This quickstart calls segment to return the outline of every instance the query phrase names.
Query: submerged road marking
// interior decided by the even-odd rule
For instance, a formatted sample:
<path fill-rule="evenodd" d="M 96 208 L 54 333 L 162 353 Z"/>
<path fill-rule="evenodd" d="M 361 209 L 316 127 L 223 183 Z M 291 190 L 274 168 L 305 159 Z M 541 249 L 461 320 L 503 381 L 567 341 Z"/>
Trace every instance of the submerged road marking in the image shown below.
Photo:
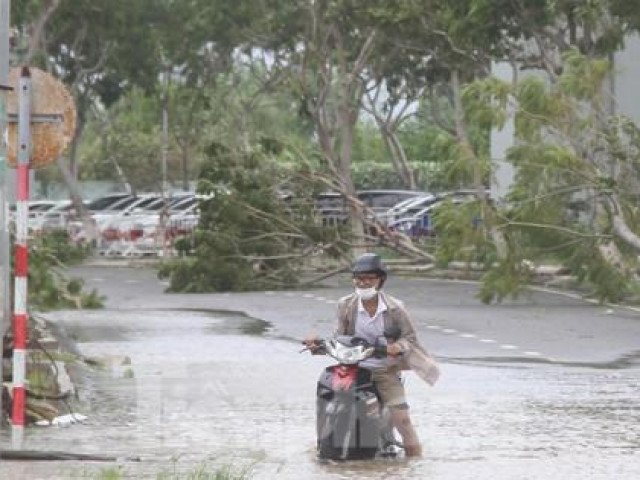
<path fill-rule="evenodd" d="M 442 332 L 448 334 L 453 334 L 458 332 L 457 330 L 453 329 L 446 328 L 448 329 L 443 329 Z"/>
<path fill-rule="evenodd" d="M 515 350 L 519 349 L 519 347 L 514 345 L 504 344 L 502 345 L 500 345 L 501 350 L 502 349 L 509 350 Z"/>
<path fill-rule="evenodd" d="M 479 341 L 482 343 L 492 344 L 497 343 L 497 341 L 492 339 L 488 339 L 484 338 L 486 339 L 480 339 Z"/>
<path fill-rule="evenodd" d="M 476 338 L 478 337 L 474 334 L 468 333 L 464 333 L 460 334 L 460 337 L 465 338 Z"/>

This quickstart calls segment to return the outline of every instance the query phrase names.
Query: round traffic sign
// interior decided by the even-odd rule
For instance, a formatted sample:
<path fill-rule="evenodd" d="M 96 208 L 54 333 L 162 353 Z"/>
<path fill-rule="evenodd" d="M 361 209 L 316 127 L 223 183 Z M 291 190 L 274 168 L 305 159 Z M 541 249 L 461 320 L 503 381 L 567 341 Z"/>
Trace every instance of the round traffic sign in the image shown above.
<path fill-rule="evenodd" d="M 76 126 L 76 111 L 73 97 L 64 84 L 50 74 L 34 67 L 30 67 L 31 83 L 31 114 L 34 118 L 31 123 L 31 143 L 30 168 L 36 168 L 48 165 L 56 160 L 73 139 Z M 17 163 L 18 139 L 18 125 L 16 120 L 18 112 L 18 86 L 22 68 L 12 68 L 9 73 L 9 85 L 14 89 L 7 93 L 7 114 L 15 120 L 8 122 L 7 131 L 7 159 L 10 166 L 15 167 Z M 38 120 L 38 115 L 63 116 L 61 121 Z"/>

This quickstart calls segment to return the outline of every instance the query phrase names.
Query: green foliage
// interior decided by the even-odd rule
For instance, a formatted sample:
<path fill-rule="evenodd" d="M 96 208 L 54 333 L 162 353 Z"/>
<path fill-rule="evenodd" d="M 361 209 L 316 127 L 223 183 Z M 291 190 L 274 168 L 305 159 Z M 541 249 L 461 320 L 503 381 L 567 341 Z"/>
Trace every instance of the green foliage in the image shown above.
<path fill-rule="evenodd" d="M 398 173 L 390 163 L 359 162 L 352 165 L 352 170 L 353 182 L 357 189 L 397 189 L 402 188 L 402 182 Z M 414 172 L 418 189 L 428 191 L 440 191 L 450 189 L 450 184 L 447 179 L 445 170 L 443 171 L 444 165 L 424 162 L 410 162 L 409 166 Z"/>
<path fill-rule="evenodd" d="M 537 76 L 528 76 L 521 81 L 516 88 L 515 93 L 519 106 L 515 116 L 515 126 L 517 134 L 522 138 L 532 143 L 542 142 L 543 127 L 551 122 L 555 122 L 559 118 L 564 118 L 565 111 L 571 107 L 563 96 L 549 92 L 548 87 L 544 80 Z"/>
<path fill-rule="evenodd" d="M 192 468 L 186 472 L 179 472 L 176 464 L 169 468 L 165 468 L 155 474 L 155 480 L 248 480 L 251 476 L 252 466 L 242 467 L 227 465 L 216 467 L 211 467 L 203 463 Z M 83 475 L 83 478 L 95 478 L 98 480 L 121 480 L 127 478 L 132 478 L 133 472 L 128 472 L 123 466 L 102 468 L 95 474 L 91 476 Z"/>
<path fill-rule="evenodd" d="M 634 292 L 634 283 L 631 273 L 631 267 L 638 267 L 637 257 L 627 265 L 625 269 L 621 269 L 605 259 L 598 249 L 600 243 L 590 242 L 588 249 L 583 245 L 574 248 L 567 260 L 567 265 L 576 276 L 579 281 L 589 284 L 593 290 L 589 294 L 600 302 L 617 302 L 624 299 Z"/>
<path fill-rule="evenodd" d="M 601 96 L 603 92 L 602 87 L 607 77 L 611 71 L 611 64 L 608 60 L 590 58 L 583 55 L 575 49 L 567 51 L 564 55 L 564 60 L 565 70 L 560 78 L 559 86 L 561 92 L 570 95 L 579 100 L 593 101 Z"/>
<path fill-rule="evenodd" d="M 91 248 L 87 245 L 76 245 L 71 242 L 69 234 L 66 230 L 60 229 L 56 229 L 48 232 L 37 239 L 36 244 L 38 248 L 48 252 L 59 262 L 68 266 L 78 264 L 87 258 L 91 253 Z"/>
<path fill-rule="evenodd" d="M 509 152 L 509 158 L 519 170 L 510 197 L 513 203 L 512 218 L 538 225 L 524 227 L 523 238 L 541 254 L 551 251 L 579 280 L 591 286 L 595 297 L 600 301 L 617 301 L 630 293 L 632 283 L 629 273 L 637 261 L 632 251 L 624 247 L 624 242 L 618 242 L 619 260 L 605 259 L 600 251 L 603 244 L 613 232 L 610 218 L 607 214 L 607 196 L 613 193 L 623 198 L 631 198 L 628 192 L 636 190 L 636 183 L 627 175 L 623 175 L 617 180 L 610 176 L 611 159 L 615 159 L 622 172 L 633 166 L 630 146 L 637 143 L 636 130 L 625 121 L 620 122 L 613 117 L 607 122 L 599 122 L 595 113 L 602 108 L 602 86 L 611 68 L 606 60 L 590 59 L 573 50 L 565 54 L 565 67 L 556 88 L 542 88 L 541 81 L 529 80 L 518 90 L 518 99 L 521 103 L 521 119 L 528 119 L 516 124 L 522 142 Z M 640 231 L 631 212 L 625 208 L 627 221 L 631 228 Z M 591 110 L 585 108 L 585 102 L 591 106 Z M 582 206 L 577 211 L 574 206 Z"/>
<path fill-rule="evenodd" d="M 28 303 L 31 309 L 42 311 L 65 308 L 101 308 L 103 304 L 103 297 L 94 289 L 89 292 L 83 291 L 83 282 L 78 279 L 69 279 L 63 273 L 64 260 L 72 262 L 76 262 L 86 257 L 87 251 L 84 247 L 75 247 L 65 242 L 67 232 L 51 232 L 35 238 L 29 245 Z"/>
<path fill-rule="evenodd" d="M 446 164 L 446 184 L 450 185 L 454 188 L 463 188 L 473 186 L 478 173 L 483 185 L 487 183 L 491 172 L 491 165 L 488 156 L 484 155 L 479 157 L 470 154 L 468 148 L 452 140 L 452 144 L 453 155 Z"/>
<path fill-rule="evenodd" d="M 507 118 L 506 107 L 510 92 L 510 85 L 493 77 L 488 78 L 471 83 L 464 89 L 463 96 L 463 103 L 465 107 L 465 117 L 469 124 L 484 130 L 492 128 L 502 129 Z"/>
<path fill-rule="evenodd" d="M 47 395 L 54 396 L 59 393 L 57 389 L 58 385 L 55 376 L 52 371 L 49 363 L 38 364 L 33 362 L 33 360 L 30 356 L 30 361 L 27 365 L 27 371 L 26 376 L 27 382 L 30 392 L 34 392 L 40 395 Z"/>
<path fill-rule="evenodd" d="M 119 180 L 114 164 L 118 165 L 135 190 L 159 191 L 162 179 L 160 165 L 161 137 L 160 128 L 161 109 L 159 100 L 146 94 L 141 89 L 134 89 L 111 107 L 109 114 L 108 124 L 104 124 L 105 120 L 99 118 L 90 123 L 87 130 L 86 141 L 81 144 L 79 153 L 83 163 L 82 178 L 86 179 L 105 178 L 113 180 Z M 177 170 L 173 156 L 169 160 L 169 172 L 173 174 Z"/>
<path fill-rule="evenodd" d="M 174 1 L 156 0 L 95 2 L 91 0 L 29 1 L 15 2 L 12 17 L 19 33 L 12 55 L 17 59 L 27 51 L 27 32 L 33 32 L 46 7 L 55 5 L 32 63 L 57 71 L 74 88 L 81 127 L 88 121 L 80 151 L 82 178 L 112 178 L 120 166 L 135 189 L 158 189 L 160 182 L 162 84 L 158 74 L 175 67 L 168 99 L 171 138 L 168 151 L 168 181 L 193 179 L 202 171 L 203 191 L 214 194 L 199 234 L 179 247 L 187 258 L 173 269 L 185 289 L 250 288 L 276 272 L 281 283 L 298 267 L 281 268 L 274 259 L 321 241 L 330 244 L 344 233 L 320 229 L 311 221 L 310 196 L 318 185 L 298 186 L 297 172 L 334 174 L 333 182 L 366 188 L 399 186 L 400 179 L 390 166 L 382 138 L 366 122 L 359 122 L 363 83 L 385 84 L 383 115 L 405 102 L 427 96 L 415 118 L 393 125 L 422 189 L 436 191 L 491 182 L 490 129 L 504 126 L 508 100 L 515 100 L 517 145 L 508 155 L 517 172 L 508 210 L 484 210 L 482 235 L 469 231 L 463 213 L 443 215 L 442 228 L 458 239 L 441 248 L 441 256 L 486 259 L 492 256 L 488 232 L 495 228 L 505 236 L 513 266 L 503 266 L 513 279 L 522 272 L 515 264 L 527 257 L 551 255 L 579 271 L 598 272 L 598 241 L 608 241 L 613 232 L 612 214 L 620 211 L 632 232 L 638 232 L 637 183 L 640 174 L 638 128 L 622 118 L 607 118 L 601 86 L 609 71 L 606 55 L 618 48 L 627 33 L 640 28 L 640 7 L 626 0 L 555 1 L 467 0 L 431 1 L 339 0 L 325 1 L 279 0 L 268 2 L 210 0 Z M 521 57 L 521 45 L 531 39 L 550 49 L 526 60 L 546 66 L 562 53 L 563 68 L 549 68 L 549 84 L 533 76 L 520 81 L 517 88 L 484 75 L 492 60 Z M 479 78 L 462 91 L 466 140 L 456 137 L 448 85 L 454 69 L 463 83 Z M 222 155 L 206 151 L 213 138 L 227 149 L 226 165 L 213 167 L 209 158 Z M 283 188 L 306 190 L 294 206 L 283 204 L 276 192 Z M 577 260 L 565 246 L 586 238 L 589 251 Z M 617 281 L 614 277 L 594 273 L 581 276 L 586 281 Z M 620 244 L 623 260 L 631 262 L 634 256 Z M 47 182 L 54 176 L 44 170 L 38 174 Z M 438 117 L 424 113 L 440 109 Z M 268 187 L 256 179 L 269 178 Z M 330 170 L 328 158 L 339 172 Z"/>
<path fill-rule="evenodd" d="M 446 201 L 435 209 L 433 215 L 434 228 L 438 236 L 436 255 L 438 262 L 445 265 L 452 261 L 475 262 L 484 264 L 488 267 L 492 265 L 496 258 L 495 250 L 492 244 L 488 239 L 483 225 L 486 213 L 480 201 L 470 202 L 456 205 L 450 201 Z"/>
<path fill-rule="evenodd" d="M 164 264 L 159 271 L 160 277 L 171 277 L 170 290 L 190 292 L 244 290 L 290 287 L 296 285 L 300 269 L 309 259 L 317 244 L 330 244 L 340 231 L 319 226 L 312 212 L 312 187 L 292 184 L 289 177 L 283 178 L 284 170 L 269 156 L 257 148 L 247 152 L 234 150 L 220 144 L 212 144 L 209 149 L 209 158 L 203 168 L 199 183 L 199 192 L 209 198 L 200 202 L 200 221 L 191 246 L 183 251 L 192 251 L 191 255 L 177 261 Z M 293 189 L 293 200 L 287 201 L 280 196 L 277 188 L 280 182 Z"/>
<path fill-rule="evenodd" d="M 478 297 L 482 302 L 488 304 L 495 301 L 500 302 L 507 297 L 516 298 L 522 293 L 526 284 L 530 282 L 532 278 L 531 271 L 526 263 L 515 261 L 511 258 L 506 258 L 495 265 L 484 275 Z"/>
<path fill-rule="evenodd" d="M 467 105 L 477 112 L 472 117 L 476 122 L 498 125 L 503 121 L 504 99 L 513 94 L 518 106 L 515 118 L 517 142 L 507 153 L 507 158 L 515 168 L 515 177 L 505 205 L 488 209 L 482 217 L 487 228 L 483 237 L 473 235 L 462 213 L 443 210 L 436 215 L 436 230 L 439 235 L 438 257 L 440 261 L 483 261 L 490 267 L 484 278 L 480 296 L 484 302 L 499 301 L 510 295 L 517 296 L 524 285 L 532 280 L 533 266 L 545 262 L 564 265 L 581 283 L 590 287 L 592 295 L 600 301 L 617 301 L 630 295 L 635 289 L 632 272 L 637 268 L 637 251 L 614 227 L 612 215 L 617 211 L 633 235 L 640 233 L 637 203 L 638 153 L 640 149 L 640 130 L 629 119 L 607 115 L 601 92 L 610 67 L 607 61 L 588 58 L 571 49 L 564 56 L 564 68 L 556 83 L 545 82 L 541 77 L 529 76 L 520 81 L 513 91 L 498 83 L 484 81 L 465 90 L 475 98 Z M 498 255 L 498 244 L 502 253 Z"/>

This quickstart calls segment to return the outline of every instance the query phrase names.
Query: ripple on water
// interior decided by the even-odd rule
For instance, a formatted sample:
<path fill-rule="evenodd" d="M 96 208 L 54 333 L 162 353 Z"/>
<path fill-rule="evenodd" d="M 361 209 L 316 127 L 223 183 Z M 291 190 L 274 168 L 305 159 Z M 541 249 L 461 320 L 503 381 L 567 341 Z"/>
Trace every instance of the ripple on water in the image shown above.
<path fill-rule="evenodd" d="M 237 317 L 190 311 L 176 319 L 176 312 L 141 311 L 118 314 L 97 311 L 86 317 L 69 318 L 69 328 L 78 327 L 90 336 L 93 321 L 101 332 L 117 329 L 126 332 L 125 338 L 108 335 L 78 344 L 84 355 L 119 354 L 130 356 L 135 378 L 113 378 L 103 372 L 93 379 L 88 423 L 65 429 L 28 429 L 27 441 L 30 448 L 49 449 L 142 456 L 141 464 L 121 463 L 122 469 L 133 479 L 155 474 L 164 469 L 185 472 L 204 462 L 212 467 L 228 464 L 252 468 L 252 478 L 275 479 L 397 479 L 561 479 L 565 480 L 640 478 L 640 462 L 635 461 L 640 447 L 640 408 L 637 403 L 640 371 L 632 369 L 615 372 L 548 365 L 532 365 L 526 368 L 493 368 L 481 365 L 442 364 L 442 378 L 436 388 L 428 388 L 411 373 L 406 381 L 412 415 L 426 454 L 421 460 L 321 464 L 315 460 L 314 394 L 317 375 L 328 362 L 326 358 L 299 355 L 297 345 L 263 335 L 246 335 L 227 327 L 245 321 Z M 104 467 L 72 463 L 1 465 L 8 478 L 67 478 Z"/>

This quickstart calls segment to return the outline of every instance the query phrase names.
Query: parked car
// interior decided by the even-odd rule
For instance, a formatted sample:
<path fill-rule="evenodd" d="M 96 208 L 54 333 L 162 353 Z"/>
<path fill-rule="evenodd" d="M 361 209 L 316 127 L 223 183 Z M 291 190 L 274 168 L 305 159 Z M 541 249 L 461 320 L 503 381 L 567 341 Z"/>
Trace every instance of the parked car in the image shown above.
<path fill-rule="evenodd" d="M 106 256 L 133 256 L 158 255 L 165 248 L 171 248 L 173 240 L 178 237 L 191 233 L 198 223 L 199 219 L 199 198 L 194 194 L 180 194 L 165 200 L 160 197 L 159 202 L 154 202 L 142 211 L 135 210 L 129 215 L 116 215 L 101 230 L 99 253 Z M 164 205 L 168 205 L 166 212 L 163 235 L 161 228 L 161 221 Z"/>
<path fill-rule="evenodd" d="M 30 224 L 29 226 L 32 232 L 43 232 L 60 229 L 66 229 L 69 221 L 75 219 L 77 215 L 73 202 L 69 200 L 62 200 L 57 202 L 53 207 L 49 208 L 39 215 L 30 220 Z"/>
<path fill-rule="evenodd" d="M 426 201 L 427 205 L 415 211 L 416 205 L 406 209 L 406 214 L 400 218 L 397 218 L 389 223 L 389 228 L 402 232 L 413 238 L 421 238 L 435 235 L 435 231 L 433 225 L 433 212 L 438 208 L 446 201 L 450 201 L 455 205 L 469 202 L 477 200 L 478 196 L 476 191 L 472 190 L 459 190 L 457 191 L 445 192 L 437 194 L 435 200 L 431 201 Z"/>
<path fill-rule="evenodd" d="M 135 241 L 143 237 L 154 236 L 159 227 L 163 210 L 166 204 L 165 228 L 171 223 L 172 219 L 197 211 L 198 199 L 194 194 L 181 194 L 164 199 L 160 197 L 130 205 L 128 213 L 126 209 L 122 214 L 115 215 L 107 222 L 102 225 L 101 231 L 103 239 L 107 241 L 122 239 Z"/>
<path fill-rule="evenodd" d="M 406 199 L 413 198 L 426 194 L 426 192 L 407 190 L 397 190 L 380 189 L 376 190 L 361 190 L 357 191 L 357 198 L 370 208 L 378 219 L 384 222 L 386 213 L 391 207 Z M 322 220 L 323 225 L 335 225 L 345 223 L 349 216 L 349 208 L 347 200 L 341 193 L 330 191 L 317 194 L 315 201 L 315 209 Z"/>
<path fill-rule="evenodd" d="M 383 215 L 383 217 L 387 224 L 391 224 L 398 219 L 410 216 L 418 212 L 424 208 L 436 202 L 440 197 L 434 194 L 428 193 L 408 198 L 396 204 L 387 210 Z"/>
<path fill-rule="evenodd" d="M 113 205 L 120 201 L 125 199 L 135 197 L 132 194 L 124 192 L 117 192 L 104 195 L 95 199 L 87 203 L 87 209 L 93 212 L 96 212 L 106 210 Z"/>
<path fill-rule="evenodd" d="M 357 192 L 358 198 L 370 208 L 371 208 L 376 216 L 381 219 L 385 216 L 387 211 L 395 205 L 403 201 L 426 195 L 427 195 L 427 192 L 408 190 L 391 190 L 381 189 L 379 190 L 362 190 Z"/>
<path fill-rule="evenodd" d="M 93 213 L 92 216 L 99 229 L 109 223 L 114 217 L 128 215 L 136 208 L 140 208 L 151 203 L 159 198 L 156 194 L 143 194 L 140 195 L 125 197 L 113 203 L 107 208 Z"/>

